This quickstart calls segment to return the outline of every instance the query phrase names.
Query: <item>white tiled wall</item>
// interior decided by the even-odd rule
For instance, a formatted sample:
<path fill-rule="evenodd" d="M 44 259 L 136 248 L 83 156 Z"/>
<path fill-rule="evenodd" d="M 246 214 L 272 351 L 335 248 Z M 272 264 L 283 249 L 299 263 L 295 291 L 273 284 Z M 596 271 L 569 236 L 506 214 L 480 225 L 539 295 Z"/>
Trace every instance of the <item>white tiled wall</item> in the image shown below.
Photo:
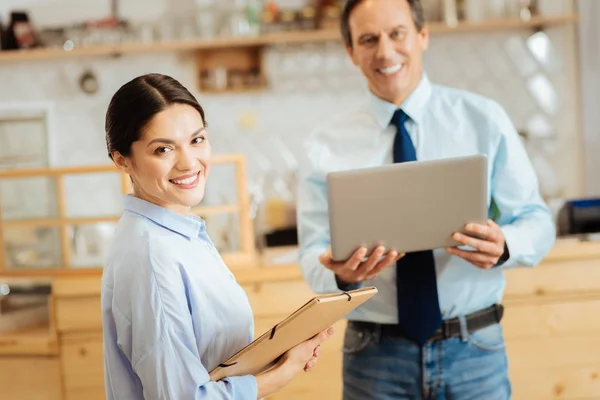
<path fill-rule="evenodd" d="M 537 34 L 526 30 L 469 34 L 433 35 L 425 66 L 433 81 L 482 93 L 499 101 L 507 110 L 517 127 L 539 137 L 528 142 L 528 149 L 540 176 L 542 188 L 548 195 L 573 197 L 581 194 L 583 189 L 578 94 L 576 28 L 562 25 Z M 248 95 L 208 95 L 196 93 L 207 113 L 214 152 L 221 153 L 244 151 L 249 155 L 250 179 L 254 182 L 260 172 L 302 168 L 302 140 L 311 129 L 333 113 L 343 112 L 363 100 L 364 84 L 358 72 L 350 65 L 340 44 L 330 44 L 285 46 L 270 50 L 266 58 L 267 68 L 272 77 L 272 88 L 265 93 Z M 0 64 L 0 103 L 45 101 L 53 103 L 56 111 L 50 158 L 55 166 L 107 163 L 103 126 L 106 107 L 110 97 L 121 84 L 139 74 L 156 71 L 172 75 L 195 92 L 193 62 L 191 56 L 164 53 L 129 55 L 118 58 L 97 57 L 77 60 L 34 62 L 27 64 Z M 109 2 L 62 0 L 31 0 L 32 16 L 37 23 L 57 24 L 109 11 Z M 168 0 L 143 1 L 119 1 L 121 15 L 142 20 L 160 15 L 167 7 Z M 78 88 L 78 78 L 85 69 L 92 69 L 98 76 L 101 89 L 89 97 Z M 545 45 L 532 52 L 527 46 L 537 40 Z M 63 6 L 70 12 L 56 12 L 58 5 Z M 83 8 L 84 3 L 92 6 L 93 12 Z M 546 9 L 553 5 L 547 1 Z"/>

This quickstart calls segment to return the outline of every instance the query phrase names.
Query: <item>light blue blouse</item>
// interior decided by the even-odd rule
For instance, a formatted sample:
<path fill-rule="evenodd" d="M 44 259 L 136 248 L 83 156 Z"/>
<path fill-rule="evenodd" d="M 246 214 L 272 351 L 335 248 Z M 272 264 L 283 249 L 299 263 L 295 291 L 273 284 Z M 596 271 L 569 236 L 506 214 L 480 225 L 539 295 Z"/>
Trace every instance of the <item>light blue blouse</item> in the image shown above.
<path fill-rule="evenodd" d="M 124 212 L 117 226 L 107 258 L 102 280 L 102 309 L 106 399 L 191 399 L 257 399 L 257 386 L 254 376 L 230 377 L 217 382 L 209 382 L 209 371 L 250 342 L 253 336 L 253 314 L 246 295 L 222 260 L 206 232 L 205 221 L 193 215 L 186 217 L 130 195 L 124 195 Z"/>

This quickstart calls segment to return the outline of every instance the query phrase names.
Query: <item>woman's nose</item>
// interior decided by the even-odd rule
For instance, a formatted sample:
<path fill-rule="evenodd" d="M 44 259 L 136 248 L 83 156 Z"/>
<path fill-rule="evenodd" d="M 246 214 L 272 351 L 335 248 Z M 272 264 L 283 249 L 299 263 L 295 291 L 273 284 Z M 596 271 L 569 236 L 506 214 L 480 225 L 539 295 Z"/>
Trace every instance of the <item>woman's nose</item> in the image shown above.
<path fill-rule="evenodd" d="M 181 170 L 190 170 L 194 168 L 199 162 L 197 157 L 192 151 L 188 150 L 184 150 L 182 149 L 178 155 L 177 163 L 176 167 Z"/>

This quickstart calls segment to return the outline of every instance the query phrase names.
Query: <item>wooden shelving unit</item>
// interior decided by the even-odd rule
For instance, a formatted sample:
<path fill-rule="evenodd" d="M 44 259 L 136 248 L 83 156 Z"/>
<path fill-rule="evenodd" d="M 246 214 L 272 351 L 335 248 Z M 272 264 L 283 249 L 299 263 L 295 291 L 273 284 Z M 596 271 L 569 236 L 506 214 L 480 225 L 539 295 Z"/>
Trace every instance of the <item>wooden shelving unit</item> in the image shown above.
<path fill-rule="evenodd" d="M 55 184 L 57 211 L 57 216 L 50 218 L 34 218 L 4 219 L 0 203 L 0 276 L 18 277 L 23 276 L 43 276 L 100 274 L 103 266 L 74 266 L 71 258 L 72 250 L 70 229 L 75 226 L 95 224 L 106 222 L 117 222 L 120 216 L 104 216 L 84 218 L 71 218 L 67 216 L 64 182 L 66 176 L 105 173 L 111 173 L 120 175 L 122 194 L 130 193 L 129 175 L 122 173 L 113 165 L 83 167 L 44 169 L 27 169 L 8 171 L 0 171 L 0 180 L 32 178 L 43 177 L 53 179 Z M 241 154 L 215 156 L 212 161 L 213 165 L 234 164 L 235 172 L 237 200 L 236 204 L 223 204 L 212 206 L 199 206 L 192 209 L 193 214 L 203 217 L 208 217 L 221 214 L 238 214 L 238 219 L 240 245 L 239 251 L 226 252 L 222 254 L 224 260 L 231 268 L 242 268 L 253 267 L 258 264 L 258 258 L 254 244 L 254 237 L 249 214 L 249 202 L 247 197 L 246 178 L 246 157 Z M 60 237 L 61 261 L 56 265 L 40 267 L 33 267 L 29 266 L 8 268 L 5 251 L 7 238 L 6 229 L 15 228 L 29 228 L 54 227 L 59 229 Z"/>
<path fill-rule="evenodd" d="M 269 87 L 262 66 L 262 52 L 265 47 L 280 44 L 307 43 L 315 43 L 331 41 L 339 41 L 341 37 L 338 29 L 329 30 L 314 30 L 281 32 L 241 37 L 219 37 L 211 39 L 196 39 L 149 43 L 130 43 L 98 45 L 92 47 L 76 48 L 70 51 L 59 48 L 51 48 L 0 52 L 0 65 L 10 63 L 73 59 L 78 58 L 116 56 L 134 54 L 164 52 L 196 52 L 197 86 L 199 91 L 206 93 L 249 93 L 259 91 Z M 534 16 L 530 20 L 512 19 L 491 20 L 474 23 L 462 22 L 455 26 L 449 26 L 443 23 L 435 22 L 429 24 L 429 29 L 432 34 L 446 34 L 472 32 L 486 32 L 513 29 L 541 29 L 552 26 L 578 22 L 577 14 L 551 16 Z M 206 76 L 219 70 L 226 71 L 228 84 L 222 85 L 207 84 L 212 78 Z"/>
<path fill-rule="evenodd" d="M 339 30 L 316 30 L 312 31 L 302 31 L 274 33 L 243 37 L 221 37 L 208 40 L 202 39 L 182 40 L 147 44 L 129 43 L 110 45 L 100 45 L 92 47 L 78 48 L 68 51 L 61 49 L 38 49 L 0 52 L 0 63 L 64 59 L 81 57 L 98 56 L 109 56 L 142 53 L 172 51 L 188 51 L 231 48 L 259 47 L 277 44 L 336 41 L 341 39 Z M 573 23 L 578 21 L 577 14 L 569 15 L 545 16 L 536 16 L 527 21 L 516 19 L 492 20 L 474 23 L 462 22 L 455 26 L 451 26 L 437 22 L 429 24 L 430 32 L 439 34 L 482 31 L 480 32 L 522 28 L 531 28 L 535 29 L 558 25 Z"/>

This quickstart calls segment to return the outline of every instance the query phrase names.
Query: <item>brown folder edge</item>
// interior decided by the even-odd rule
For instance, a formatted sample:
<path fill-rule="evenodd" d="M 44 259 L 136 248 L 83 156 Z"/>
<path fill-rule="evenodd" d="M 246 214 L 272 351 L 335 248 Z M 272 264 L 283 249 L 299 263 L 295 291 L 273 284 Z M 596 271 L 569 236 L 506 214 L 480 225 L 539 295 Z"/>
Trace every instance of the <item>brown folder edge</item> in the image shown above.
<path fill-rule="evenodd" d="M 289 319 L 290 319 L 296 314 L 300 312 L 314 302 L 318 302 L 321 300 L 318 298 L 312 298 L 294 312 L 287 317 L 282 321 L 274 326 L 271 330 L 269 336 L 269 340 L 272 340 L 275 334 L 277 327 Z M 340 295 L 344 295 L 348 296 L 348 301 L 352 300 L 351 294 L 346 291 L 339 293 L 333 295 L 337 296 Z M 236 362 L 229 364 L 226 362 L 220 364 L 217 366 L 224 368 L 232 366 L 238 363 Z M 230 359 L 235 358 L 243 349 L 231 356 Z M 266 332 L 262 335 L 255 340 L 257 340 L 266 335 L 268 333 Z"/>

